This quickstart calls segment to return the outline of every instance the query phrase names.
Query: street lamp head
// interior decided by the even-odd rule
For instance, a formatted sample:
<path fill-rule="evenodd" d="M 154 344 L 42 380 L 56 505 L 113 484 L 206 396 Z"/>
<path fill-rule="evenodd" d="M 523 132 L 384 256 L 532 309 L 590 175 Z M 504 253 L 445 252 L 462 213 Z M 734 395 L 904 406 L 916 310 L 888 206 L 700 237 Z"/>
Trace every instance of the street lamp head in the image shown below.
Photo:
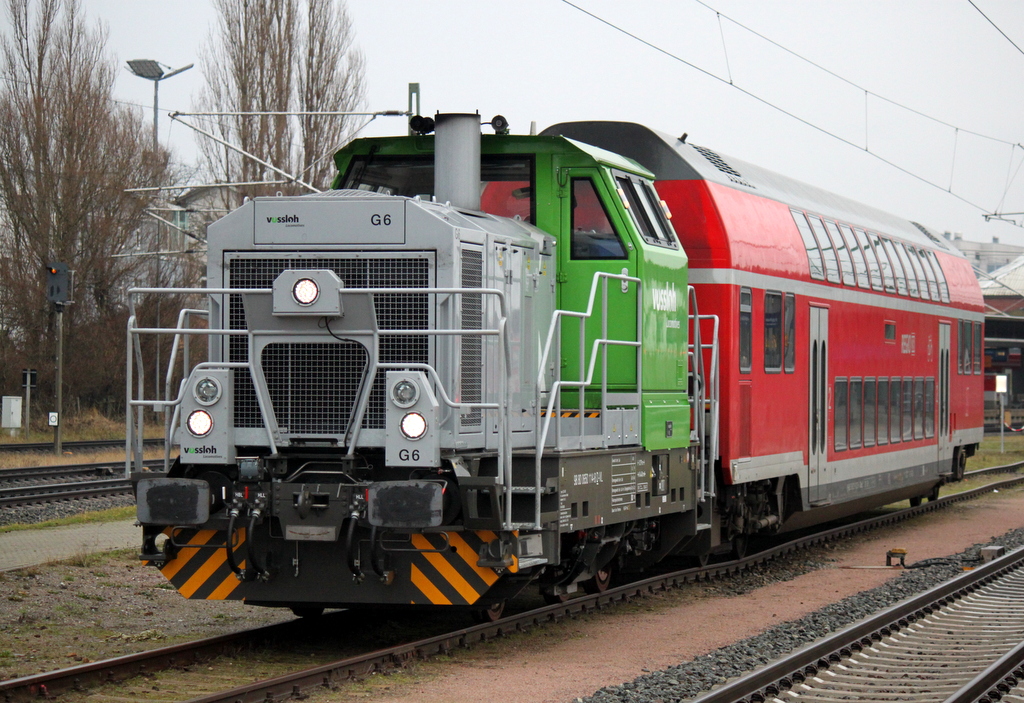
<path fill-rule="evenodd" d="M 137 76 L 151 80 L 158 81 L 164 76 L 164 72 L 160 65 L 157 61 L 146 59 L 135 59 L 127 62 L 130 71 Z"/>

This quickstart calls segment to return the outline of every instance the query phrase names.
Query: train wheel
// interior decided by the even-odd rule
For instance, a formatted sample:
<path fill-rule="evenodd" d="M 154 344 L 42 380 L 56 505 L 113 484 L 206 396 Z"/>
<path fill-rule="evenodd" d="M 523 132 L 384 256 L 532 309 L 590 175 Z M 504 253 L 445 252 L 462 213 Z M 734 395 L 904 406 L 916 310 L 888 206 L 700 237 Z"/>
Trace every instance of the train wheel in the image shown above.
<path fill-rule="evenodd" d="M 914 496 L 909 499 L 909 503 L 911 507 L 917 507 L 921 505 L 923 501 L 924 496 Z"/>
<path fill-rule="evenodd" d="M 598 594 L 607 591 L 611 583 L 612 577 L 612 570 L 610 565 L 601 569 L 591 578 L 580 583 L 587 594 Z"/>
<path fill-rule="evenodd" d="M 746 535 L 738 535 L 732 539 L 732 555 L 734 559 L 742 559 L 747 555 L 748 541 Z"/>
<path fill-rule="evenodd" d="M 299 606 L 290 608 L 294 615 L 303 618 L 316 618 L 322 615 L 324 611 L 324 607 L 297 607 Z"/>
<path fill-rule="evenodd" d="M 709 562 L 710 556 L 709 552 L 697 555 L 694 555 L 688 558 L 688 560 L 691 564 L 692 567 L 705 568 Z"/>
<path fill-rule="evenodd" d="M 472 616 L 473 620 L 479 623 L 489 623 L 497 621 L 502 617 L 506 602 L 504 599 L 493 604 L 486 608 L 477 608 L 472 611 Z"/>
<path fill-rule="evenodd" d="M 570 597 L 570 595 L 566 593 L 561 593 L 543 592 L 542 596 L 546 604 L 551 605 L 565 603 Z"/>

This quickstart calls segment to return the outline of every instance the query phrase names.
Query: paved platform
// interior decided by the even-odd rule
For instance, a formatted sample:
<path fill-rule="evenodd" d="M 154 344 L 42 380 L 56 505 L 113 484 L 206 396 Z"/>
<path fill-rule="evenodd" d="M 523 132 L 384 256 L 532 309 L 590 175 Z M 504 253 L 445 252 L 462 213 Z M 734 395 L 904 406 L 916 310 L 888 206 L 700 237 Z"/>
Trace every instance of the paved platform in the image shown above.
<path fill-rule="evenodd" d="M 133 520 L 99 523 L 16 531 L 0 534 L 0 572 L 64 560 L 83 554 L 126 548 L 139 548 L 141 544 L 141 528 L 135 526 Z"/>

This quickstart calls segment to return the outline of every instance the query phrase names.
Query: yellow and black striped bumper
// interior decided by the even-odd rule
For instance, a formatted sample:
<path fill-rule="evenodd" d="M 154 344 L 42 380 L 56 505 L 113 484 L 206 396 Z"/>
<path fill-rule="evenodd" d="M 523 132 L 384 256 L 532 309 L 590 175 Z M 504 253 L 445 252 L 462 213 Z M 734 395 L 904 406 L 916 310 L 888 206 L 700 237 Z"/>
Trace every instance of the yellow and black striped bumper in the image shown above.
<path fill-rule="evenodd" d="M 224 531 L 206 530 L 177 530 L 174 540 L 180 547 L 175 556 L 160 568 L 161 572 L 185 598 L 214 600 L 233 599 L 253 600 L 265 605 L 279 603 L 284 606 L 311 602 L 341 606 L 357 604 L 470 605 L 478 602 L 502 578 L 499 569 L 478 566 L 480 547 L 498 537 L 491 531 L 413 534 L 404 549 L 387 552 L 387 568 L 394 576 L 385 582 L 370 572 L 360 581 L 353 578 L 341 542 L 295 542 L 258 536 L 257 545 L 267 545 L 268 554 L 259 553 L 259 561 L 273 565 L 271 578 L 267 581 L 241 582 L 228 566 Z M 248 551 L 246 530 L 235 531 L 234 553 L 236 562 L 243 569 Z M 514 573 L 518 568 L 514 561 L 506 571 Z M 368 568 L 369 560 L 363 555 L 363 569 Z"/>

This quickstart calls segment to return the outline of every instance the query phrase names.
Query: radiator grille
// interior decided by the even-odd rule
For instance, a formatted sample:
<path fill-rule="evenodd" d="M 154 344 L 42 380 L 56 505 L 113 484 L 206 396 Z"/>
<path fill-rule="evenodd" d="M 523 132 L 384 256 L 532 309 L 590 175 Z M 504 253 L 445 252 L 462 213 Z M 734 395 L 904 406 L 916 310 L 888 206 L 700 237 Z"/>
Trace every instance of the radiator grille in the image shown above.
<path fill-rule="evenodd" d="M 261 362 L 277 421 L 283 434 L 343 434 L 347 431 L 361 381 L 365 373 L 368 361 L 367 349 L 355 342 L 299 344 L 280 343 L 267 345 L 262 352 Z"/>
<path fill-rule="evenodd" d="M 479 403 L 482 399 L 482 378 L 483 362 L 481 337 L 465 335 L 461 339 L 461 402 Z M 483 259 L 481 251 L 464 248 L 462 258 L 461 286 L 465 288 L 481 288 L 483 280 Z M 483 301 L 480 295 L 463 295 L 461 304 L 462 324 L 463 329 L 482 330 L 483 318 Z M 474 409 L 462 415 L 461 424 L 463 428 L 479 428 L 482 421 L 482 412 L 478 409 Z"/>
<path fill-rule="evenodd" d="M 334 271 L 348 288 L 421 288 L 430 286 L 430 262 L 424 258 L 250 258 L 229 260 L 227 286 L 235 288 L 270 288 L 278 275 L 285 270 L 329 269 Z M 425 294 L 375 294 L 374 300 L 379 329 L 429 329 L 429 296 Z M 341 352 L 326 354 L 311 350 L 309 354 L 298 354 L 302 358 L 318 358 L 317 362 L 293 372 L 290 379 L 293 388 L 313 388 L 322 376 L 338 379 L 348 377 L 347 365 L 352 363 L 351 354 Z M 407 363 L 429 363 L 429 341 L 427 336 L 390 336 L 382 333 L 379 348 L 380 362 Z M 259 428 L 263 425 L 254 387 L 245 369 L 235 372 L 235 426 L 241 428 Z M 383 429 L 385 421 L 385 376 L 378 373 L 363 422 L 364 429 Z M 298 431 L 292 423 L 288 431 L 308 434 L 336 434 L 337 420 L 325 416 L 318 423 L 310 416 L 308 427 Z M 229 329 L 242 330 L 247 328 L 241 296 L 232 295 L 229 304 L 228 319 Z M 246 337 L 231 337 L 229 344 L 230 361 L 245 362 L 248 356 Z M 332 347 L 340 344 L 288 345 L 295 355 L 297 347 Z M 278 409 L 278 399 L 273 399 L 280 427 L 286 425 Z M 365 359 L 359 369 L 365 368 Z"/>

